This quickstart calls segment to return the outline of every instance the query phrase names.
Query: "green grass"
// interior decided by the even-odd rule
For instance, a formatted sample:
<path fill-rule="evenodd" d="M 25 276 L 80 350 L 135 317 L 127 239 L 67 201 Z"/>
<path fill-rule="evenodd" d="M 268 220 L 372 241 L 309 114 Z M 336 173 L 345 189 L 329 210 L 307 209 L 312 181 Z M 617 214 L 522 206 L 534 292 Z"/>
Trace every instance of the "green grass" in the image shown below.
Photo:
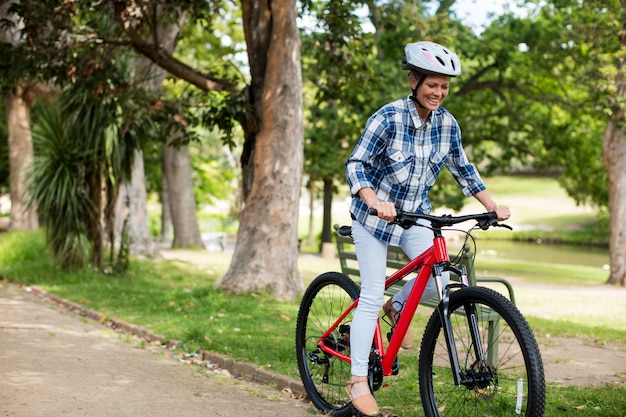
<path fill-rule="evenodd" d="M 607 278 L 607 272 L 601 268 L 576 265 L 547 263 L 506 259 L 486 256 L 477 257 L 475 264 L 476 275 L 488 275 L 511 276 L 521 278 L 530 282 L 538 282 L 558 284 L 580 285 L 603 284 Z"/>

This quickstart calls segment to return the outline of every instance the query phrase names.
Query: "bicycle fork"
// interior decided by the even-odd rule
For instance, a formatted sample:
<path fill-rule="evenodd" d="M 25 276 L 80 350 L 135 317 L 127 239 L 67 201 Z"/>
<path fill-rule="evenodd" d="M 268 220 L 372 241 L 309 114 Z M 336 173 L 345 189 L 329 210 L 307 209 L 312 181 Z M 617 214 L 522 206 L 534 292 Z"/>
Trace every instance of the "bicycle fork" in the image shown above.
<path fill-rule="evenodd" d="M 462 265 L 458 268 L 449 264 L 439 265 L 433 265 L 432 272 L 437 285 L 441 301 L 438 309 L 443 329 L 454 379 L 455 385 L 463 385 L 470 389 L 487 384 L 492 381 L 486 381 L 478 380 L 475 375 L 467 375 L 461 368 L 452 325 L 450 319 L 449 305 L 450 289 L 457 287 L 468 287 L 468 281 L 465 266 Z M 474 304 L 466 304 L 464 307 L 468 327 L 472 342 L 477 363 L 486 366 L 485 357 L 478 322 L 478 317 Z M 442 277 L 442 271 L 448 271 L 457 274 L 461 279 L 461 284 L 453 285 L 449 285 L 443 288 Z M 481 371 L 480 375 L 485 375 Z"/>

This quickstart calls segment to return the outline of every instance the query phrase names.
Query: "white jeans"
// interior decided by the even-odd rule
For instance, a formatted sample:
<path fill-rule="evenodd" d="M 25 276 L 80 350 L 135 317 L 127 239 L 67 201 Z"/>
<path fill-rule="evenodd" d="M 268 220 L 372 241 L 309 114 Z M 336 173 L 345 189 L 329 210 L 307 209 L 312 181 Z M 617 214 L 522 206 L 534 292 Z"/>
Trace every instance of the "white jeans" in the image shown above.
<path fill-rule="evenodd" d="M 352 221 L 352 234 L 355 246 L 361 278 L 361 288 L 359 302 L 354 314 L 350 335 L 351 357 L 351 371 L 354 376 L 367 376 L 368 370 L 369 355 L 380 310 L 384 301 L 384 288 L 386 277 L 387 243 L 379 240 L 372 235 L 357 221 Z M 401 248 L 410 259 L 414 259 L 430 247 L 433 243 L 433 232 L 428 228 L 415 226 L 403 231 L 400 244 Z M 394 298 L 394 305 L 402 305 L 407 300 L 416 278 L 412 278 Z M 437 296 L 436 285 L 432 276 L 425 289 L 422 300 L 426 300 Z M 449 273 L 445 272 L 442 276 L 444 286 L 448 284 L 449 278 Z M 427 221 L 419 220 L 420 224 L 429 225 Z"/>

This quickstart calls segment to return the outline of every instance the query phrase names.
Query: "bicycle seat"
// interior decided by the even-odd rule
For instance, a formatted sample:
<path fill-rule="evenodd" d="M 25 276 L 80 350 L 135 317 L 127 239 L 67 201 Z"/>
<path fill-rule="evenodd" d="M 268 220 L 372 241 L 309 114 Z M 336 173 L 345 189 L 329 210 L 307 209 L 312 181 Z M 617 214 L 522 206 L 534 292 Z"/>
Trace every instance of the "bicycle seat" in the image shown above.
<path fill-rule="evenodd" d="M 337 233 L 342 236 L 351 236 L 351 226 L 342 226 L 337 229 Z"/>

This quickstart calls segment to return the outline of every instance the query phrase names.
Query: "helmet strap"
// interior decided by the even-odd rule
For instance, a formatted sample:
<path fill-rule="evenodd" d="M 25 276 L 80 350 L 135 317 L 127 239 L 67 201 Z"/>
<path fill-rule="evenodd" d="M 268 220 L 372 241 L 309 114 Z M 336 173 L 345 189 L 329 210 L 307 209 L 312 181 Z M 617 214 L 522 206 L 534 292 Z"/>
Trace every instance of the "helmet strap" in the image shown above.
<path fill-rule="evenodd" d="M 420 79 L 419 79 L 417 84 L 415 88 L 413 89 L 412 90 L 412 94 L 409 98 L 416 103 L 421 108 L 425 108 L 425 107 L 417 98 L 417 92 L 425 80 L 427 76 L 423 73 Z"/>

